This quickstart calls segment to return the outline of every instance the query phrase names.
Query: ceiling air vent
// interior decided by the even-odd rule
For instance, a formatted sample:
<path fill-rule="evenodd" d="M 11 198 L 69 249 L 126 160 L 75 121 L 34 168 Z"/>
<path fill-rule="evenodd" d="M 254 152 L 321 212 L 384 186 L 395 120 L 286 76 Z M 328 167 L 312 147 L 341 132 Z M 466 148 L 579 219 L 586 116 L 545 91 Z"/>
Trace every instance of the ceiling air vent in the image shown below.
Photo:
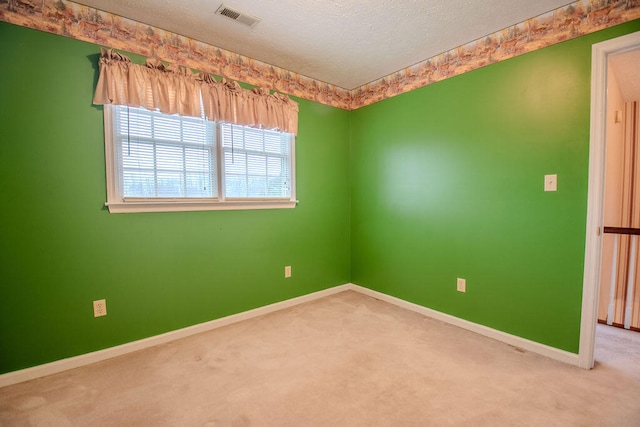
<path fill-rule="evenodd" d="M 237 10 L 223 4 L 217 9 L 216 14 L 221 15 L 233 20 L 241 23 L 250 27 L 255 26 L 260 20 L 259 18 L 255 17 L 243 12 Z"/>

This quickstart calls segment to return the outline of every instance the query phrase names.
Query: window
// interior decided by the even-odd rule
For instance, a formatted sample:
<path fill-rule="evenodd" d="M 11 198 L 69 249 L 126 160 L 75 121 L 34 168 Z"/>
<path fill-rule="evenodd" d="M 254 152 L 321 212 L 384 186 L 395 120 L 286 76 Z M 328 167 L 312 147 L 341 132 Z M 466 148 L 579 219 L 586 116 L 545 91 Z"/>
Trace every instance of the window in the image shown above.
<path fill-rule="evenodd" d="M 291 134 L 224 123 L 216 123 L 203 118 L 179 116 L 125 106 L 105 105 L 105 140 L 107 164 L 107 202 L 110 212 L 136 212 L 235 209 L 285 208 L 295 206 L 294 159 L 294 138 Z"/>
<path fill-rule="evenodd" d="M 222 168 L 224 172 L 224 186 L 226 199 L 259 198 L 290 198 L 291 190 L 291 169 L 290 164 L 291 138 L 289 134 L 282 133 L 229 124 L 221 124 Z"/>

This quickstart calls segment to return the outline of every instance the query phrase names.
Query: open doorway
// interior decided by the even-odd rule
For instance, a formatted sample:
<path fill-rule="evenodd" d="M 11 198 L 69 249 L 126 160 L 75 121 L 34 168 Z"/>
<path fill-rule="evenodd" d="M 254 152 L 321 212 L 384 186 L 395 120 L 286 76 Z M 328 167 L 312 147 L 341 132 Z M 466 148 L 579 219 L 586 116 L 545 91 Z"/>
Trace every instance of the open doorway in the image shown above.
<path fill-rule="evenodd" d="M 637 267 L 640 262 L 639 240 L 640 236 L 640 137 L 639 133 L 640 117 L 640 80 L 637 75 L 640 68 L 640 49 L 608 55 L 605 158 L 605 180 L 601 269 L 599 289 L 598 318 L 599 323 L 624 329 L 640 331 L 640 278 Z"/>
<path fill-rule="evenodd" d="M 609 119 L 616 120 L 616 111 L 607 111 L 607 89 L 611 58 L 640 51 L 640 32 L 638 32 L 594 45 L 592 51 L 591 123 L 590 144 L 590 158 L 586 245 L 584 283 L 579 358 L 579 366 L 588 369 L 593 367 L 600 292 L 600 280 L 603 272 L 602 268 L 604 219 L 606 159 L 606 144 Z"/>

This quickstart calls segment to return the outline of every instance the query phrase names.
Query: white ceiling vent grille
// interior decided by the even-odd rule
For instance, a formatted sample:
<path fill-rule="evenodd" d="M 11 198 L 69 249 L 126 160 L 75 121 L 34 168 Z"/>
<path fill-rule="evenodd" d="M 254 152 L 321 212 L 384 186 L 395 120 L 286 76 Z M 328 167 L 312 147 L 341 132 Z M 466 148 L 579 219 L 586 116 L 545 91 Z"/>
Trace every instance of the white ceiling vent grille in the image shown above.
<path fill-rule="evenodd" d="M 221 15 L 233 20 L 241 23 L 250 27 L 253 27 L 261 20 L 258 18 L 230 7 L 223 4 L 217 9 L 216 14 Z"/>

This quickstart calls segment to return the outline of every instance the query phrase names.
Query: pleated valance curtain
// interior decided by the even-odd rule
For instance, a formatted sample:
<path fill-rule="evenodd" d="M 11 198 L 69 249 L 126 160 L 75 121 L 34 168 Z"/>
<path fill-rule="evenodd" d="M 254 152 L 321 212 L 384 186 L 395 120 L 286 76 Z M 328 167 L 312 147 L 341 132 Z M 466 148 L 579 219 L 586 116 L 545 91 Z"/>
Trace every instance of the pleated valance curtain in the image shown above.
<path fill-rule="evenodd" d="M 298 104 L 285 95 L 277 93 L 271 94 L 268 89 L 258 88 L 250 90 L 242 89 L 237 82 L 223 79 L 218 82 L 210 75 L 203 73 L 193 73 L 190 69 L 173 64 L 166 66 L 158 59 L 148 58 L 145 65 L 138 65 L 131 62 L 130 58 L 112 50 L 102 49 L 100 61 L 100 74 L 93 100 L 94 104 L 112 104 L 146 108 L 168 114 L 200 117 L 204 114 L 209 120 L 288 132 L 297 135 L 298 123 Z"/>

